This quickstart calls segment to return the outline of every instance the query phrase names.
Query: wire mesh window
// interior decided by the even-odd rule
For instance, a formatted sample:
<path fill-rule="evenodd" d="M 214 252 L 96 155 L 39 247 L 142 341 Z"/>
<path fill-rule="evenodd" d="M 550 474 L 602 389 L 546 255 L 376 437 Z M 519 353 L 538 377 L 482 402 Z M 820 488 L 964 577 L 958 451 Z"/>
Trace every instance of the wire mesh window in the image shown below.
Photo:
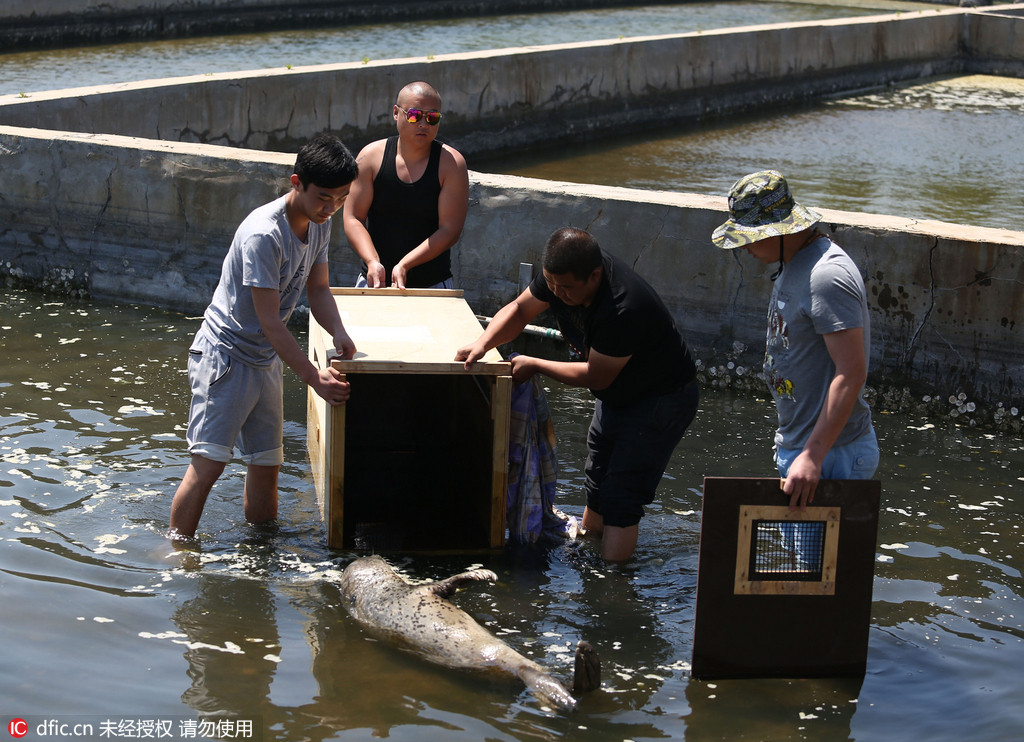
<path fill-rule="evenodd" d="M 753 543 L 750 553 L 749 580 L 790 580 L 821 581 L 823 573 L 825 548 L 826 523 L 822 521 L 754 520 Z"/>

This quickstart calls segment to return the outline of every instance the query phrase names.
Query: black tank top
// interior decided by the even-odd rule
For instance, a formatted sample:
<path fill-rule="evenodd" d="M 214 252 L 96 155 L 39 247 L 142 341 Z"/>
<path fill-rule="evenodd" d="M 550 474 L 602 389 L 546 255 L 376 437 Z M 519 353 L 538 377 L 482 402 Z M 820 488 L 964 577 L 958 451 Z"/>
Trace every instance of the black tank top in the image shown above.
<path fill-rule="evenodd" d="M 438 201 L 440 194 L 439 165 L 442 148 L 441 142 L 433 141 L 427 167 L 420 179 L 413 183 L 405 183 L 397 176 L 396 165 L 398 136 L 387 138 L 381 166 L 373 184 L 373 199 L 367 215 L 366 225 L 380 259 L 386 270 L 386 285 L 390 286 L 393 266 L 408 252 L 438 229 Z M 407 288 L 426 288 L 451 278 L 450 251 L 446 250 L 441 255 L 408 271 L 406 284 Z M 362 269 L 365 275 L 367 266 L 362 262 Z"/>

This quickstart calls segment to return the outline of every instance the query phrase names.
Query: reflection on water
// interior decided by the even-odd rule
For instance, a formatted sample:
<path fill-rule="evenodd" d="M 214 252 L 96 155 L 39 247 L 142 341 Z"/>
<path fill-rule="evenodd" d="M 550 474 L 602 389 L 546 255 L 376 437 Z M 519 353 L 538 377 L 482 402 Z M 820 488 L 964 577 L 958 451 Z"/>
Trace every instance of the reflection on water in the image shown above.
<path fill-rule="evenodd" d="M 683 126 L 653 137 L 649 134 L 620 137 L 617 141 L 586 144 L 473 163 L 474 169 L 554 180 L 672 191 L 725 195 L 738 177 L 763 169 L 778 169 L 787 175 L 797 199 L 804 204 L 837 210 L 896 215 L 1020 231 L 1024 196 L 1006 191 L 1005 184 L 1016 182 L 1024 167 L 1024 80 L 976 75 L 934 81 L 824 102 L 794 110 Z"/>
<path fill-rule="evenodd" d="M 353 554 L 327 550 L 304 449 L 304 399 L 297 381 L 288 379 L 280 520 L 272 527 L 252 528 L 241 521 L 242 466 L 231 465 L 212 493 L 201 524 L 201 546 L 176 552 L 164 537 L 171 494 L 188 461 L 182 436 L 187 414 L 186 350 L 198 321 L 143 308 L 59 301 L 20 291 L 0 296 L 0 568 L 5 666 L 0 691 L 9 711 L 23 716 L 166 717 L 182 723 L 208 716 L 251 722 L 266 739 L 574 739 L 611 740 L 653 738 L 789 740 L 904 739 L 912 732 L 930 740 L 1009 740 L 1024 727 L 1020 666 L 1024 660 L 1024 614 L 1021 577 L 1024 440 L 897 415 L 877 415 L 882 448 L 883 503 L 867 675 L 863 680 L 689 682 L 689 673 L 703 475 L 770 475 L 771 408 L 768 400 L 709 389 L 642 527 L 636 561 L 606 569 L 590 541 L 543 551 L 512 549 L 498 553 L 394 555 L 395 564 L 414 580 L 439 579 L 478 563 L 499 573 L 499 582 L 463 588 L 453 601 L 517 649 L 568 679 L 575 642 L 584 637 L 602 653 L 605 685 L 570 715 L 545 711 L 521 685 L 442 670 L 370 639 L 343 610 L 337 578 Z M 591 402 L 587 394 L 551 384 L 549 397 L 559 439 L 561 506 L 572 515 L 582 515 L 581 464 Z"/>
<path fill-rule="evenodd" d="M 425 58 L 432 55 L 480 50 L 661 34 L 676 34 L 724 27 L 858 16 L 880 11 L 865 7 L 851 8 L 840 5 L 742 1 L 723 3 L 694 3 L 551 13 L 542 15 L 518 14 L 384 24 L 351 25 L 346 27 L 120 44 L 0 55 L 0 94 L 6 94 L 188 75 L 398 58 Z M 872 7 L 923 7 L 919 4 L 877 0 Z"/>

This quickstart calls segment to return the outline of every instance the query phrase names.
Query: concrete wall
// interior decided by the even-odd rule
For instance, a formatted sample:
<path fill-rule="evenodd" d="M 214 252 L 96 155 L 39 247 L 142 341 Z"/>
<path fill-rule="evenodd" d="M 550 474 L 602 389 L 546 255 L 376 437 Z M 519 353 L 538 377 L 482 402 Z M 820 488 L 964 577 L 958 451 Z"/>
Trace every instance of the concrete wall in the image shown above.
<path fill-rule="evenodd" d="M 290 155 L 200 145 L 0 127 L 0 165 L 6 181 L 0 204 L 0 272 L 11 282 L 21 281 L 66 293 L 82 290 L 96 297 L 160 306 L 198 315 L 209 302 L 232 231 L 251 208 L 282 193 L 293 161 Z M 760 368 L 769 282 L 764 271 L 742 256 L 713 248 L 709 232 L 726 218 L 723 196 L 659 193 L 473 173 L 467 227 L 454 255 L 455 279 L 476 311 L 489 315 L 518 292 L 519 262 L 537 262 L 548 234 L 562 224 L 587 228 L 609 249 L 636 267 L 662 295 L 704 365 Z M 892 384 L 913 380 L 944 396 L 965 389 L 982 401 L 1020 399 L 1024 358 L 1024 233 L 822 210 L 827 223 L 866 275 L 873 315 L 873 378 Z M 351 285 L 358 267 L 337 226 L 331 259 L 333 284 Z"/>
<path fill-rule="evenodd" d="M 334 67 L 281 75 L 225 76 L 209 86 L 197 81 L 0 101 L 0 273 L 6 281 L 199 313 L 208 302 L 232 231 L 251 208 L 283 192 L 294 155 L 185 141 L 160 141 L 159 136 L 189 130 L 179 122 L 208 108 L 226 124 L 206 134 L 253 128 L 260 136 L 237 136 L 244 143 L 269 140 L 266 131 L 278 131 L 278 140 L 298 141 L 319 128 L 386 132 L 390 127 L 381 123 L 388 100 L 380 90 L 420 76 L 436 79 L 467 130 L 474 115 L 486 126 L 509 126 L 508 141 L 517 121 L 559 128 L 574 110 L 606 107 L 699 86 L 710 102 L 719 87 L 729 96 L 772 86 L 751 82 L 763 75 L 834 80 L 837 63 L 856 77 L 858 63 L 876 70 L 893 68 L 891 52 L 899 49 L 899 65 L 935 65 L 942 52 L 974 46 L 1006 53 L 991 37 L 1018 38 L 1021 19 L 976 24 L 971 12 L 941 11 L 902 19 L 880 18 L 871 34 L 862 22 L 829 22 L 774 29 L 761 28 L 647 41 L 460 56 L 441 61 Z M 550 231 L 567 223 L 591 230 L 606 247 L 632 263 L 664 296 L 703 364 L 738 376 L 736 366 L 759 369 L 769 284 L 762 269 L 710 245 L 709 232 L 726 217 L 724 197 L 562 184 L 472 173 L 470 217 L 454 258 L 456 277 L 476 311 L 489 315 L 518 291 L 519 262 L 535 262 Z M 1023 385 L 1024 233 L 825 211 L 826 221 L 865 272 L 873 315 L 873 379 L 891 384 L 911 380 L 942 396 L 964 390 L 981 401 L 1019 403 Z M 336 229 L 332 282 L 350 285 L 357 266 Z M 342 79 L 346 85 L 328 89 L 324 106 L 302 106 L 304 85 Z M 289 88 L 286 107 L 264 95 Z M 679 106 L 693 106 L 689 92 L 675 94 Z M 935 47 L 920 40 L 926 30 Z M 830 62 L 814 61 L 812 49 Z"/>
<path fill-rule="evenodd" d="M 628 189 L 543 182 L 507 176 L 475 174 L 470 224 L 459 248 L 459 284 L 468 287 L 473 304 L 489 315 L 516 293 L 519 261 L 537 263 L 549 233 L 563 224 L 585 228 L 647 278 L 671 308 L 692 345 L 708 364 L 729 362 L 760 369 L 772 266 L 765 268 L 738 252 L 725 253 L 711 245 L 710 232 L 727 218 L 726 198 L 693 194 L 652 193 Z M 937 389 L 975 388 L 984 398 L 1008 399 L 1022 392 L 1024 296 L 1024 232 L 976 228 L 935 222 L 821 209 L 825 224 L 853 258 L 866 278 L 873 317 L 873 372 L 890 376 L 890 383 L 914 377 Z"/>
<path fill-rule="evenodd" d="M 993 74 L 1024 77 L 1024 5 L 1001 6 L 989 12 L 971 14 L 966 18 L 964 43 L 968 54 L 968 69 Z"/>
<path fill-rule="evenodd" d="M 433 59 L 386 60 L 244 73 L 219 74 L 0 97 L 0 124 L 287 151 L 294 151 L 313 131 L 330 130 L 355 147 L 391 132 L 391 105 L 402 84 L 417 79 L 430 80 L 445 98 L 444 136 L 468 156 L 505 149 L 606 135 L 613 132 L 817 98 L 821 95 L 963 69 L 965 12 L 945 9 L 863 18 L 764 26 L 667 36 L 440 55 Z"/>
<path fill-rule="evenodd" d="M 120 137 L 0 127 L 0 169 L 6 182 L 0 194 L 0 273 L 10 279 L 62 292 L 86 293 L 95 297 L 160 306 L 190 313 L 200 312 L 210 300 L 224 254 L 238 223 L 253 207 L 283 193 L 294 162 L 293 155 Z"/>

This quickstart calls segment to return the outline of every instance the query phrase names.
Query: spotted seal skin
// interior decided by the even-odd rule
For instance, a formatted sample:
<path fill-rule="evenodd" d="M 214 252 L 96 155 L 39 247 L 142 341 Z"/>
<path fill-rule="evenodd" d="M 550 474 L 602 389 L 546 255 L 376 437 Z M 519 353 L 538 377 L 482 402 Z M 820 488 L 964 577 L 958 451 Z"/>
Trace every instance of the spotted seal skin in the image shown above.
<path fill-rule="evenodd" d="M 446 599 L 465 581 L 495 581 L 498 577 L 490 570 L 470 570 L 440 581 L 417 585 L 410 584 L 378 555 L 354 560 L 343 572 L 341 586 L 348 610 L 353 617 L 376 634 L 435 663 L 449 668 L 483 670 L 517 677 L 544 702 L 563 709 L 574 709 L 577 701 L 569 691 L 538 664 L 528 659 L 488 632 L 469 615 Z M 597 654 L 584 642 L 587 650 L 588 671 L 592 679 Z M 579 686 L 579 690 L 589 690 L 596 686 L 589 682 Z"/>

